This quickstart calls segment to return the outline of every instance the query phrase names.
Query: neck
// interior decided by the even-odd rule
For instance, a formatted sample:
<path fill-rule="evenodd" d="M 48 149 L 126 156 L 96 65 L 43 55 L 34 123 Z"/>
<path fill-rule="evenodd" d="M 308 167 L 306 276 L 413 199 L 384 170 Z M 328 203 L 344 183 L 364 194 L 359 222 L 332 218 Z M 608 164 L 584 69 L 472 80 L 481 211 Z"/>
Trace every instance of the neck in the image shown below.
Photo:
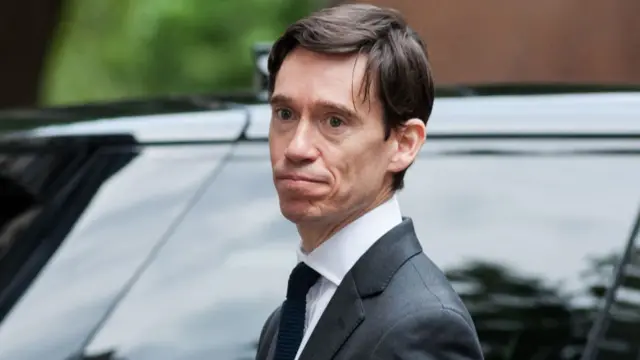
<path fill-rule="evenodd" d="M 305 252 L 309 253 L 318 247 L 323 243 L 349 224 L 389 200 L 394 194 L 390 191 L 381 194 L 377 197 L 372 202 L 365 206 L 356 209 L 346 214 L 342 214 L 332 221 L 327 219 L 313 221 L 313 222 L 297 224 L 297 229 L 302 241 L 302 247 Z"/>

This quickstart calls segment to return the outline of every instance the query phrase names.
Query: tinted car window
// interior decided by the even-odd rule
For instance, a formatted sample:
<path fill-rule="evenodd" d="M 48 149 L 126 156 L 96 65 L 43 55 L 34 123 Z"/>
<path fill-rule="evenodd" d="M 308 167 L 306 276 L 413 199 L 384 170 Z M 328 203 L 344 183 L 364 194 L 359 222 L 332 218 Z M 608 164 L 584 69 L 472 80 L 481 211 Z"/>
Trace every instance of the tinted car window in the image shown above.
<path fill-rule="evenodd" d="M 127 285 L 135 280 L 137 272 L 142 270 L 161 240 L 209 177 L 213 175 L 225 148 L 199 147 L 144 148 L 135 158 L 104 182 L 99 190 L 84 209 L 70 232 L 27 291 L 9 313 L 0 326 L 0 359 L 63 359 L 78 351 L 115 302 L 126 293 Z M 103 153 L 97 157 L 115 156 L 111 153 Z"/>
<path fill-rule="evenodd" d="M 85 206 L 103 182 L 123 167 L 136 156 L 135 152 L 112 152 L 117 148 L 134 148 L 136 140 L 127 135 L 106 135 L 98 136 L 39 138 L 12 137 L 0 139 L 0 202 L 3 204 L 0 219 L 0 323 L 24 292 L 66 236 Z M 112 151 L 108 157 L 97 154 Z"/>
<path fill-rule="evenodd" d="M 528 149 L 516 143 L 507 145 L 521 153 L 504 152 L 503 143 L 491 149 L 429 142 L 423 153 L 407 174 L 406 187 L 399 196 L 404 214 L 413 218 L 426 253 L 445 270 L 473 314 L 488 359 L 575 358 L 585 343 L 580 339 L 592 324 L 588 321 L 580 323 L 579 315 L 593 311 L 598 298 L 593 293 L 593 277 L 582 275 L 594 270 L 604 279 L 610 279 L 611 269 L 594 269 L 594 263 L 621 253 L 640 198 L 640 157 L 609 155 L 557 155 L 559 151 L 584 147 L 584 142 L 573 147 L 556 143 L 536 143 Z M 243 145 L 199 200 L 159 254 L 86 349 L 85 355 L 111 353 L 131 360 L 194 359 L 252 359 L 259 332 L 267 316 L 283 299 L 288 275 L 295 262 L 296 230 L 280 214 L 265 145 Z M 537 155 L 526 153 L 532 149 L 538 151 Z"/>
<path fill-rule="evenodd" d="M 603 268 L 613 268 L 614 275 L 607 286 L 602 286 L 603 281 L 592 287 L 592 292 L 603 299 L 594 323 L 588 334 L 588 343 L 585 348 L 582 360 L 606 359 L 633 359 L 640 355 L 640 343 L 637 338 L 640 332 L 640 211 L 636 217 L 634 225 L 630 232 L 624 253 L 620 257 L 614 256 L 599 260 L 593 264 L 595 269 L 592 274 L 601 275 Z"/>
<path fill-rule="evenodd" d="M 30 227 L 34 220 L 42 210 L 43 204 L 41 193 L 42 184 L 62 167 L 60 163 L 67 163 L 72 160 L 61 154 L 44 154 L 30 151 L 11 153 L 0 151 L 0 200 L 2 204 L 0 211 L 0 292 L 7 288 L 10 279 L 19 268 L 18 264 L 9 264 L 17 257 L 21 263 L 30 251 L 23 251 L 17 254 L 17 249 L 24 244 L 18 242 L 23 232 Z"/>
<path fill-rule="evenodd" d="M 611 268 L 594 268 L 595 263 L 620 254 L 624 248 L 628 231 L 636 213 L 640 196 L 640 168 L 636 157 L 525 157 L 461 156 L 446 158 L 425 158 L 418 163 L 406 184 L 414 190 L 400 195 L 404 211 L 418 220 L 416 227 L 426 251 L 447 273 L 472 313 L 488 359 L 533 359 L 544 354 L 560 359 L 569 347 L 578 352 L 572 345 L 586 335 L 591 323 L 585 313 L 593 315 L 602 297 L 592 292 L 593 283 L 585 274 L 597 272 L 602 280 L 611 281 Z"/>
<path fill-rule="evenodd" d="M 296 243 L 295 227 L 281 219 L 275 191 L 270 181 L 270 168 L 267 158 L 257 159 L 237 159 L 226 164 L 222 172 L 194 207 L 166 245 L 88 348 L 86 355 L 95 355 L 115 350 L 116 355 L 130 359 L 208 359 L 213 356 L 220 359 L 254 358 L 254 345 L 263 322 L 286 289 L 286 279 L 296 260 L 293 248 Z"/>

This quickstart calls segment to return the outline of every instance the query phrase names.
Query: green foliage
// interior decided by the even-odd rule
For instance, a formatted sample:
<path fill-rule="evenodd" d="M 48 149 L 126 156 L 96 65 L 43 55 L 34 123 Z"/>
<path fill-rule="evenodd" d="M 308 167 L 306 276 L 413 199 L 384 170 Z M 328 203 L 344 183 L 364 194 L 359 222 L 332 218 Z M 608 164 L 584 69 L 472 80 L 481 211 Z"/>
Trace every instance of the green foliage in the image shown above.
<path fill-rule="evenodd" d="M 47 104 L 78 103 L 128 97 L 153 96 L 165 94 L 210 92 L 250 88 L 253 74 L 251 50 L 253 43 L 274 40 L 290 23 L 316 9 L 321 2 L 310 0 L 73 0 L 68 0 L 68 6 L 51 53 L 43 90 L 43 99 Z"/>

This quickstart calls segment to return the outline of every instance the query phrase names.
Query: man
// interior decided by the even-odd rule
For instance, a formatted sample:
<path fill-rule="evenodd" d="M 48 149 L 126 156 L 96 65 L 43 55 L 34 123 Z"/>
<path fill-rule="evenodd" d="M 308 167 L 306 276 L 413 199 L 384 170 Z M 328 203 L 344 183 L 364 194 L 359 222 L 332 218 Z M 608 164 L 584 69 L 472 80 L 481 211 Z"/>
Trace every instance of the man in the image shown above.
<path fill-rule="evenodd" d="M 261 332 L 257 360 L 402 359 L 482 359 L 481 349 L 469 314 L 441 271 L 422 252 L 411 219 L 402 217 L 394 193 L 402 188 L 404 173 L 416 157 L 425 139 L 426 126 L 434 100 L 433 82 L 424 44 L 397 12 L 368 5 L 344 5 L 320 11 L 293 24 L 274 44 L 269 59 L 269 97 L 272 110 L 269 137 L 274 180 L 283 215 L 297 226 L 301 241 L 298 255 L 300 262 L 292 272 L 284 303 L 267 320 Z"/>

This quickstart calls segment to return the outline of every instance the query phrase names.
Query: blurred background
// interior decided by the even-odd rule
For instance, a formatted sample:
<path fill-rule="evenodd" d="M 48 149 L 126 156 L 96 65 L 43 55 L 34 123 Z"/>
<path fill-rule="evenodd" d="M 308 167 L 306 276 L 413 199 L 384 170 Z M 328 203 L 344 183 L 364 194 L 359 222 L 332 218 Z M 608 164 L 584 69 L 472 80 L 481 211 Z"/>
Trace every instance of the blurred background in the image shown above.
<path fill-rule="evenodd" d="M 0 341 L 15 354 L 32 351 L 33 358 L 0 354 L 1 360 L 55 358 L 50 349 L 62 354 L 79 351 L 75 359 L 167 359 L 161 355 L 184 359 L 253 359 L 259 329 L 284 292 L 291 265 L 286 259 L 297 236 L 280 215 L 265 144 L 267 131 L 229 151 L 222 145 L 185 144 L 132 146 L 112 152 L 107 137 L 89 148 L 76 139 L 99 127 L 87 120 L 132 116 L 115 127 L 144 139 L 176 140 L 172 132 L 199 110 L 209 110 L 184 126 L 184 135 L 202 131 L 198 124 L 230 126 L 246 119 L 245 112 L 199 101 L 153 102 L 58 111 L 1 111 L 11 109 L 69 105 L 186 94 L 254 94 L 255 69 L 254 44 L 273 42 L 289 24 L 315 10 L 348 1 L 327 0 L 0 0 L 0 131 L 82 120 L 84 124 L 47 128 L 67 146 L 56 152 L 14 152 L 8 141 L 0 157 L 0 191 L 0 257 Z M 365 2 L 399 9 L 427 42 L 440 96 L 448 89 L 462 90 L 490 85 L 540 89 L 551 85 L 630 86 L 636 93 L 591 96 L 440 99 L 438 106 L 445 142 L 430 141 L 422 161 L 413 165 L 401 203 L 422 229 L 421 239 L 447 239 L 425 242 L 425 249 L 444 269 L 474 317 L 487 360 L 574 360 L 599 353 L 597 360 L 640 360 L 640 255 L 638 230 L 627 236 L 640 196 L 639 170 L 640 0 L 370 0 Z M 450 119 L 455 119 L 466 136 L 481 122 L 490 137 L 445 139 Z M 247 107 L 255 124 L 268 124 L 271 109 L 263 103 Z M 513 138 L 491 138 L 510 120 L 516 120 Z M 146 277 L 128 279 L 143 259 L 148 259 Z M 190 196 L 201 196 L 184 219 L 172 212 L 192 204 Z M 144 112 L 173 113 L 163 120 L 136 117 Z M 567 136 L 537 138 L 541 127 Z M 29 133 L 14 144 L 38 142 Z M 267 253 L 272 260 L 246 262 Z M 236 286 L 244 281 L 256 281 L 256 287 Z M 38 274 L 52 257 L 54 265 Z M 167 241 L 169 250 L 154 252 Z M 30 285 L 37 275 L 46 280 Z"/>
<path fill-rule="evenodd" d="M 329 0 L 117 0 L 23 0 L 0 2 L 0 109 L 83 103 L 128 98 L 174 94 L 240 91 L 251 88 L 253 72 L 252 44 L 273 41 L 290 23 L 314 10 L 347 1 Z M 537 0 L 432 1 L 420 0 L 374 0 L 365 2 L 398 8 L 427 41 L 438 84 L 443 85 L 490 83 L 538 83 L 623 84 L 640 83 L 640 23 L 640 0 Z"/>

